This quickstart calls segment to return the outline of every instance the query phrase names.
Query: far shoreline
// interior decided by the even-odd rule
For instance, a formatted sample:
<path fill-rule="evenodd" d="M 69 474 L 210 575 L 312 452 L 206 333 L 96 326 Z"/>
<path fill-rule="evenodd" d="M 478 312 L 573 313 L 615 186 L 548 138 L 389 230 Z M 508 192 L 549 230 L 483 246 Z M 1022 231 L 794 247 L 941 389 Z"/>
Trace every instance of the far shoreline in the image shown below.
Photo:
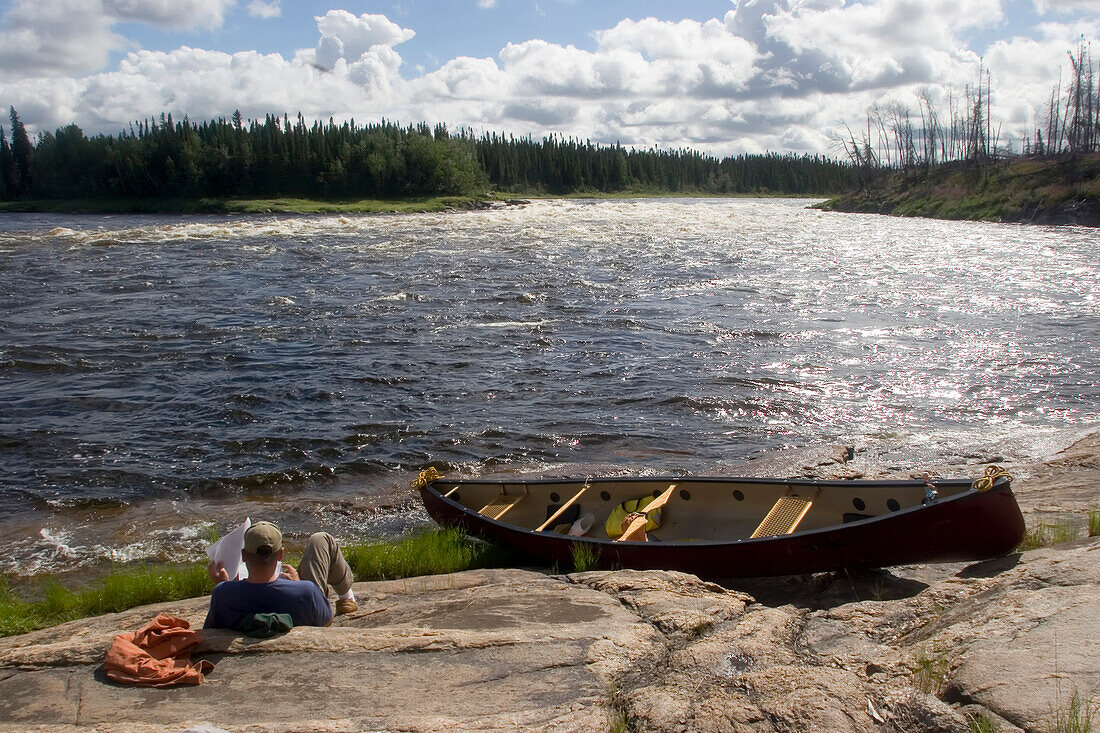
<path fill-rule="evenodd" d="M 263 199 L 200 198 L 196 199 L 129 199 L 125 198 L 34 200 L 0 202 L 0 213 L 111 214 L 229 214 L 252 215 L 275 214 L 377 214 L 434 213 L 496 209 L 544 200 L 715 199 L 794 199 L 825 200 L 833 194 L 799 194 L 767 192 L 727 194 L 694 191 L 676 192 L 597 192 L 562 193 L 528 192 L 498 192 L 467 196 L 418 197 L 403 199 L 377 199 L 329 200 L 286 196 Z"/>
<path fill-rule="evenodd" d="M 94 198 L 80 199 L 32 200 L 0 202 L 0 213 L 114 214 L 355 214 L 426 213 L 487 208 L 498 204 L 498 200 L 482 196 L 443 196 L 394 199 L 322 200 L 288 196 L 262 199 L 205 198 L 189 199 Z"/>

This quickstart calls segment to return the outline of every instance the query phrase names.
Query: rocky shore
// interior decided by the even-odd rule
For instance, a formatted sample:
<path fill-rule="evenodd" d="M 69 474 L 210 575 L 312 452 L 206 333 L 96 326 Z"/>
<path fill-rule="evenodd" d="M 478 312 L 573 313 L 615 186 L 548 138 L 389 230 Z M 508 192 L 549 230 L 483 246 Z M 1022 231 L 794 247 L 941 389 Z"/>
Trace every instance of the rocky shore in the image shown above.
<path fill-rule="evenodd" d="M 107 682 L 100 666 L 114 633 L 135 628 L 162 611 L 202 624 L 207 598 L 144 607 L 0 640 L 0 731 L 117 732 L 215 730 L 260 732 L 389 730 L 720 731 L 969 731 L 978 721 L 999 731 L 1045 731 L 1070 710 L 1075 692 L 1086 698 L 1100 688 L 1100 549 L 1100 539 L 1081 532 L 1077 541 L 975 564 L 900 567 L 886 570 L 716 583 L 676 572 L 626 571 L 552 575 L 519 569 L 482 571 L 355 585 L 361 608 L 327 628 L 301 628 L 268 640 L 249 639 L 227 631 L 209 632 L 201 652 L 217 666 L 200 687 L 157 690 L 128 688 Z M 1100 505 L 1100 435 L 1093 435 L 1041 464 L 1012 466 L 1019 500 L 1031 524 L 1053 515 L 1077 520 Z M 867 472 L 845 449 L 827 449 L 802 458 L 799 473 L 824 476 Z"/>

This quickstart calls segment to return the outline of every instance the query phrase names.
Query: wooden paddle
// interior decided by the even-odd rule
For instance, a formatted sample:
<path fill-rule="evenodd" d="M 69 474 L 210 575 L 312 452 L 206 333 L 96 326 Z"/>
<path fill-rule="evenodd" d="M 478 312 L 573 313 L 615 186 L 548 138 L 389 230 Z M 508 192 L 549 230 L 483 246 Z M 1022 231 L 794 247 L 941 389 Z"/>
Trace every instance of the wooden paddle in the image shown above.
<path fill-rule="evenodd" d="M 583 487 L 570 499 L 560 507 L 543 523 L 534 531 L 538 532 L 543 531 L 555 520 L 562 514 L 586 492 L 590 485 L 587 480 Z"/>
<path fill-rule="evenodd" d="M 662 508 L 670 498 L 678 484 L 671 484 L 663 493 L 646 506 L 644 510 L 634 513 L 634 518 L 621 536 L 614 541 L 646 541 L 645 528 L 648 522 L 648 514 Z"/>

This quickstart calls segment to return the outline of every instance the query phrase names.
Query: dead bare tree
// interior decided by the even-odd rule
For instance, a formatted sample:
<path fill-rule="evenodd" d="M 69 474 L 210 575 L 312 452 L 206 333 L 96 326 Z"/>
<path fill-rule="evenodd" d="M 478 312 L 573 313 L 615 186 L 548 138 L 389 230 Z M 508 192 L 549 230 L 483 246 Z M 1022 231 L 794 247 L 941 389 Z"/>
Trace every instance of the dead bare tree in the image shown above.
<path fill-rule="evenodd" d="M 1078 43 L 1077 53 L 1068 52 L 1073 73 L 1068 94 L 1064 118 L 1067 125 L 1066 146 L 1069 154 L 1078 154 L 1094 152 L 1097 148 L 1097 104 L 1094 71 L 1092 64 L 1090 46 L 1082 40 Z"/>
<path fill-rule="evenodd" d="M 889 118 L 889 127 L 896 154 L 896 165 L 900 168 L 911 168 L 916 166 L 917 158 L 915 146 L 915 138 L 912 120 L 912 113 L 909 107 L 897 102 L 888 105 L 887 111 Z"/>
<path fill-rule="evenodd" d="M 917 91 L 917 110 L 897 101 L 871 105 L 866 112 L 866 128 L 859 137 L 848 125 L 838 140 L 850 162 L 861 170 L 928 168 L 953 161 L 980 163 L 1011 155 L 1011 150 L 1003 146 L 1002 127 L 992 116 L 992 75 L 982 61 L 979 65 L 976 84 L 966 85 L 961 96 L 952 89 L 947 89 L 945 117 L 941 116 L 929 87 Z M 1072 74 L 1068 83 L 1062 83 L 1061 72 L 1047 104 L 1037 114 L 1034 142 L 1027 135 L 1022 142 L 1023 154 L 1038 156 L 1100 152 L 1100 66 L 1093 63 L 1090 45 L 1082 38 L 1075 49 L 1068 52 Z"/>
<path fill-rule="evenodd" d="M 935 166 L 939 160 L 938 151 L 945 143 L 940 125 L 939 118 L 929 89 L 925 87 L 920 90 L 918 94 L 919 107 L 921 118 L 922 142 L 922 162 L 925 168 Z M 945 148 L 942 157 L 946 158 Z"/>
<path fill-rule="evenodd" d="M 992 124 L 990 117 L 991 80 L 989 72 L 980 65 L 978 84 L 974 87 L 966 86 L 966 95 L 965 118 L 960 122 L 964 135 L 964 146 L 962 158 L 968 161 L 975 162 L 987 159 L 991 156 Z"/>
<path fill-rule="evenodd" d="M 839 138 L 838 141 L 850 163 L 856 169 L 859 183 L 861 188 L 867 184 L 874 177 L 880 166 L 869 139 L 870 125 L 862 140 L 857 140 L 854 133 L 849 126 L 845 123 L 845 135 Z"/>

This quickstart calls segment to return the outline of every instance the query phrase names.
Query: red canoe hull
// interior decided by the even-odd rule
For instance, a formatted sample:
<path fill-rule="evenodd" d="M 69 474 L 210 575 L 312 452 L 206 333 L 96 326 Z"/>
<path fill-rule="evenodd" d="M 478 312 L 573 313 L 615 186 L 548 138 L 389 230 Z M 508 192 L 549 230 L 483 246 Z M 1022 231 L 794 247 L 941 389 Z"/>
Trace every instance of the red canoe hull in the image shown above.
<path fill-rule="evenodd" d="M 676 570 L 714 578 L 760 577 L 921 563 L 975 561 L 1003 555 L 1018 547 L 1026 527 L 1008 480 L 1000 479 L 988 492 L 969 491 L 958 496 L 871 519 L 775 537 L 703 542 L 620 542 L 586 537 L 579 538 L 529 530 L 488 518 L 438 493 L 433 482 L 419 489 L 427 511 L 440 524 L 460 527 L 541 564 L 571 568 L 575 542 L 590 544 L 598 553 L 598 565 L 603 568 L 623 568 Z"/>

